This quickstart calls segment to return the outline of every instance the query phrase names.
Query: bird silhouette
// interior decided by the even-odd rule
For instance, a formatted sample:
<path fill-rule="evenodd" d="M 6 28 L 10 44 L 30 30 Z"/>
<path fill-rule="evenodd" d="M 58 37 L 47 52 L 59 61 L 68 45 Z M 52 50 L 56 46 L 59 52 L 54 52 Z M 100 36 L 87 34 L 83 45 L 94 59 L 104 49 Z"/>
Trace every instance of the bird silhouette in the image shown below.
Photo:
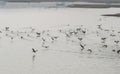
<path fill-rule="evenodd" d="M 90 53 L 92 53 L 92 50 L 90 49 L 86 50 Z"/>
<path fill-rule="evenodd" d="M 115 44 L 118 44 L 120 42 L 117 40 L 113 42 L 117 43 Z"/>
<path fill-rule="evenodd" d="M 33 47 L 32 50 L 33 54 L 34 53 L 38 52 L 38 50 L 35 50 Z"/>
<path fill-rule="evenodd" d="M 84 50 L 86 45 L 84 45 L 80 44 L 81 49 L 82 47 L 81 51 L 83 51 Z"/>

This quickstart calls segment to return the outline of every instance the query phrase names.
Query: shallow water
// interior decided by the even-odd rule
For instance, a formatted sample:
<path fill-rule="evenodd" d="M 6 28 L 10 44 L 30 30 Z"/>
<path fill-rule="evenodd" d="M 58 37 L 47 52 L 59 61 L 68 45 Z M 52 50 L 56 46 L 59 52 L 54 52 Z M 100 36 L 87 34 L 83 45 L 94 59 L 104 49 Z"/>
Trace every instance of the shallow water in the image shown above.
<path fill-rule="evenodd" d="M 69 24 L 74 25 L 84 25 L 93 27 L 93 25 L 100 24 L 104 24 L 108 25 L 112 24 L 113 26 L 113 24 L 118 25 L 119 23 L 120 18 L 119 20 L 119 18 L 114 18 L 102 17 L 101 14 L 116 13 L 120 11 L 120 9 L 115 8 L 105 9 L 86 9 L 88 8 L 84 9 L 74 8 L 75 9 L 69 8 L 58 8 L 60 9 L 55 8 L 47 9 L 31 8 L 25 9 L 27 8 L 23 9 L 9 9 L 5 8 L 7 9 L 0 9 L 0 14 L 1 24 L 0 22 L 1 26 L 11 25 L 9 26 L 13 27 L 17 27 L 20 26 L 18 27 L 33 26 L 39 26 L 40 28 L 45 27 L 47 27 L 59 25 L 65 25 Z"/>
<path fill-rule="evenodd" d="M 119 58 L 105 58 L 101 56 L 97 57 L 94 57 L 94 55 L 84 54 L 77 53 L 74 54 L 70 52 L 60 52 L 57 48 L 64 50 L 65 49 L 74 48 L 73 46 L 69 46 L 69 48 L 63 47 L 61 45 L 66 46 L 64 40 L 59 42 L 61 42 L 61 43 L 60 47 L 55 47 L 53 44 L 52 48 L 51 48 L 47 50 L 40 47 L 41 44 L 39 44 L 40 42 L 36 40 L 19 40 L 19 38 L 15 39 L 16 40 L 12 43 L 9 41 L 11 40 L 1 35 L 3 37 L 0 41 L 0 59 L 1 57 L 0 66 L 0 73 L 3 74 L 81 74 L 79 73 L 86 74 L 97 74 L 95 73 L 102 74 L 118 74 L 120 71 L 120 67 Z M 22 28 L 27 27 L 34 27 L 34 28 L 39 30 L 48 29 L 52 29 L 54 30 L 58 28 L 66 28 L 66 25 L 70 24 L 71 29 L 72 28 L 80 25 L 84 25 L 87 29 L 92 30 L 96 30 L 96 25 L 101 24 L 105 25 L 102 27 L 107 28 L 111 28 L 117 30 L 120 28 L 120 18 L 114 17 L 105 17 L 101 16 L 102 14 L 111 13 L 119 13 L 120 9 L 115 8 L 105 9 L 82 9 L 62 8 L 58 9 L 54 8 L 50 9 L 29 8 L 27 9 L 0 9 L 0 28 L 4 29 L 4 27 L 8 26 L 13 30 L 22 30 Z M 32 46 L 38 49 L 39 50 L 38 55 L 37 53 L 34 61 L 33 60 L 33 54 L 31 50 Z"/>

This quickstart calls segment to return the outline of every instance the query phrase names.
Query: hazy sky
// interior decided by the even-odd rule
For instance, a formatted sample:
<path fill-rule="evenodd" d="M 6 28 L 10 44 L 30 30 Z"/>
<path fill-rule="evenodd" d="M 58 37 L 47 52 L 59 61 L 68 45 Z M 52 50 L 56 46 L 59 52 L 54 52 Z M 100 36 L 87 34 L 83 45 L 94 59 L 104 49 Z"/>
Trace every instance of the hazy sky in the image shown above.
<path fill-rule="evenodd" d="M 120 2 L 120 0 L 0 0 L 1 1 L 25 1 L 23 2 L 30 1 L 35 2 L 39 2 L 43 1 L 41 2 L 48 1 L 50 2 L 55 1 L 77 1 L 90 2 L 102 2 L 111 3 L 115 3 Z"/>

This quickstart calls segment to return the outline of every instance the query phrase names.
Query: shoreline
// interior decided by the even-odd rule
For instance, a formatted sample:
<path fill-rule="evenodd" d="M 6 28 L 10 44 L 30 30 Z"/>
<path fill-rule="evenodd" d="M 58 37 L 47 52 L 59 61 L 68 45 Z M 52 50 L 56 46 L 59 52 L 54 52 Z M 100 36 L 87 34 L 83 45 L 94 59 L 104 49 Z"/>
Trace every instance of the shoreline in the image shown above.
<path fill-rule="evenodd" d="M 109 8 L 113 7 L 116 8 L 120 8 L 120 5 L 116 4 L 70 4 L 72 5 L 68 5 L 67 7 L 74 8 Z"/>
<path fill-rule="evenodd" d="M 116 8 L 120 8 L 120 3 L 98 3 L 84 2 L 4 2 L 2 3 L 1 1 L 0 6 L 0 8 L 30 8 L 28 7 L 37 8 L 109 8 L 113 7 Z"/>

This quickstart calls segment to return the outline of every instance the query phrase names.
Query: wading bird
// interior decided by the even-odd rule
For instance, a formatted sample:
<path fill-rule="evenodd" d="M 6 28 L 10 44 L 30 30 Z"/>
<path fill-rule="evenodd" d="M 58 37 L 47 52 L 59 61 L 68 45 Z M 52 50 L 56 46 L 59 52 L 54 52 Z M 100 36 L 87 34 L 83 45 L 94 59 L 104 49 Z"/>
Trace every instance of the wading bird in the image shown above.
<path fill-rule="evenodd" d="M 32 50 L 33 54 L 34 53 L 38 52 L 38 50 L 35 50 L 33 47 Z"/>

